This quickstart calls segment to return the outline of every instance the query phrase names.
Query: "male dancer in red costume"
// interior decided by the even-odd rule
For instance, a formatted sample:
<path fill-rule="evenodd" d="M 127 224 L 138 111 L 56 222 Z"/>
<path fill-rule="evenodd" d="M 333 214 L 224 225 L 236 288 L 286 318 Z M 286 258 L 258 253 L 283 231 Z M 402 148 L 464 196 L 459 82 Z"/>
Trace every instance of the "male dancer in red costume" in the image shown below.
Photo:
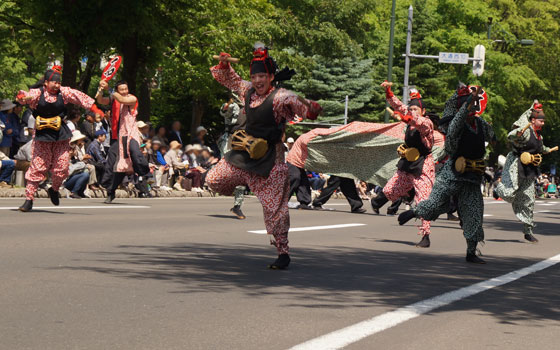
<path fill-rule="evenodd" d="M 414 189 L 416 203 L 428 198 L 431 192 L 435 178 L 435 167 L 431 152 L 434 141 L 433 132 L 433 124 L 429 117 L 425 117 L 425 107 L 420 95 L 417 91 L 411 92 L 408 107 L 403 104 L 391 91 L 391 83 L 386 81 L 380 85 L 385 88 L 387 100 L 395 111 L 395 116 L 407 124 L 405 139 L 405 145 L 406 149 L 415 148 L 417 157 L 414 161 L 402 156 L 397 165 L 397 172 L 388 182 L 381 193 L 371 201 L 373 209 L 377 210 L 389 200 L 394 201 L 407 196 L 412 189 Z M 421 241 L 415 246 L 427 249 L 430 245 L 429 235 L 430 231 L 430 221 L 422 219 L 422 224 L 419 229 L 419 233 L 422 237 Z"/>
<path fill-rule="evenodd" d="M 34 195 L 39 185 L 45 178 L 46 174 L 50 171 L 52 175 L 52 186 L 47 190 L 51 201 L 55 205 L 59 205 L 59 188 L 64 180 L 68 176 L 70 147 L 69 143 L 72 133 L 63 119 L 66 112 L 66 104 L 73 104 L 90 110 L 100 117 L 104 113 L 94 104 L 95 100 L 82 92 L 69 87 L 61 86 L 61 72 L 59 66 L 55 66 L 45 73 L 43 87 L 31 89 L 27 92 L 21 90 L 16 98 L 20 104 L 28 104 L 35 111 L 36 123 L 36 129 L 33 140 L 31 164 L 25 175 L 27 181 L 26 192 L 26 200 L 19 210 L 23 212 L 28 212 L 32 210 Z"/>
<path fill-rule="evenodd" d="M 290 224 L 288 207 L 289 193 L 288 165 L 284 162 L 284 149 L 281 141 L 285 122 L 292 120 L 296 115 L 315 120 L 322 109 L 316 102 L 302 99 L 292 92 L 275 86 L 275 82 L 280 81 L 275 61 L 268 55 L 268 48 L 260 47 L 254 51 L 254 56 L 250 68 L 250 81 L 244 81 L 233 69 L 228 62 L 229 54 L 224 53 L 220 55 L 220 63 L 210 69 L 215 79 L 227 88 L 240 96 L 245 110 L 247 120 L 245 130 L 248 135 L 267 140 L 268 150 L 262 158 L 252 159 L 247 151 L 232 150 L 211 170 L 206 179 L 210 188 L 222 194 L 231 195 L 236 186 L 248 184 L 262 204 L 266 231 L 274 237 L 272 244 L 276 246 L 279 256 L 269 267 L 273 269 L 285 269 L 290 263 L 288 243 L 288 232 Z"/>
<path fill-rule="evenodd" d="M 136 121 L 138 101 L 136 97 L 129 93 L 128 84 L 126 81 L 122 80 L 115 84 L 115 91 L 108 97 L 103 97 L 103 90 L 108 90 L 109 86 L 107 81 L 101 80 L 99 86 L 97 97 L 97 103 L 105 105 L 111 105 L 111 145 L 108 154 L 102 184 L 107 190 L 107 197 L 104 203 L 109 204 L 114 200 L 116 190 L 126 176 L 135 173 L 142 176 L 149 172 L 149 166 L 140 149 L 141 139 L 141 134 L 137 127 Z"/>

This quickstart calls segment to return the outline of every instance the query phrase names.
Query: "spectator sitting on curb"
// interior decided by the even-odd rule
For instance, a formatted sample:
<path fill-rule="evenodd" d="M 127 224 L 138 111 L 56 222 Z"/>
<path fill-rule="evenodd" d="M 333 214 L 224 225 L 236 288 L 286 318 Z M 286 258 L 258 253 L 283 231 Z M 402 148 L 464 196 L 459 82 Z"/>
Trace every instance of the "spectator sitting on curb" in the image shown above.
<path fill-rule="evenodd" d="M 87 154 L 91 156 L 89 163 L 95 167 L 96 177 L 98 179 L 102 179 L 106 162 L 107 156 L 104 145 L 107 135 L 106 131 L 104 129 L 100 129 L 95 132 L 95 139 L 91 142 L 87 148 Z"/>
<path fill-rule="evenodd" d="M 80 113 L 78 109 L 73 109 L 69 112 L 68 117 L 66 123 L 72 133 L 73 132 L 78 128 L 81 117 Z"/>
<path fill-rule="evenodd" d="M 0 152 L 4 153 L 8 157 L 11 149 L 13 138 L 19 134 L 19 130 L 16 125 L 13 125 L 13 119 L 8 116 L 16 105 L 8 99 L 4 99 L 0 104 L 0 120 L 4 125 L 3 134 L 3 138 L 0 142 Z"/>
<path fill-rule="evenodd" d="M 90 179 L 90 175 L 88 171 L 87 166 L 78 156 L 79 148 L 77 142 L 85 139 L 85 135 L 81 134 L 80 130 L 76 130 L 73 134 L 70 144 L 72 146 L 69 153 L 70 157 L 69 175 L 64 183 L 64 187 L 71 192 L 69 197 L 75 199 L 80 199 L 86 197 L 85 192 L 88 183 Z"/>
<path fill-rule="evenodd" d="M 86 140 L 86 136 L 82 134 L 78 129 L 73 134 L 70 144 L 71 148 L 74 148 L 76 158 L 80 161 L 84 162 L 88 171 L 89 175 L 88 179 L 89 183 L 88 184 L 91 190 L 99 190 L 99 187 L 97 185 L 97 179 L 95 165 L 92 156 L 86 153 L 85 146 Z"/>
<path fill-rule="evenodd" d="M 4 188 L 13 187 L 9 184 L 11 181 L 11 177 L 16 165 L 15 161 L 10 159 L 7 155 L 0 151 L 0 188 Z"/>
<path fill-rule="evenodd" d="M 156 188 L 160 188 L 164 190 L 172 190 L 168 186 L 169 172 L 169 166 L 165 160 L 165 155 L 167 152 L 167 146 L 163 144 L 158 140 L 153 140 L 152 145 L 153 151 L 156 157 L 158 167 L 155 169 L 154 174 L 156 182 Z"/>
<path fill-rule="evenodd" d="M 207 133 L 207 129 L 203 126 L 199 126 L 196 130 L 196 136 L 193 141 L 193 145 L 196 144 L 203 146 L 205 145 L 205 141 L 204 139 Z"/>
<path fill-rule="evenodd" d="M 141 134 L 142 139 L 145 141 L 149 139 L 149 129 L 150 129 L 149 125 L 144 122 L 145 121 L 137 121 L 137 127 L 139 130 Z"/>
<path fill-rule="evenodd" d="M 164 158 L 166 163 L 169 165 L 169 172 L 170 176 L 175 177 L 175 183 L 173 186 L 174 189 L 179 190 L 183 190 L 181 187 L 181 183 L 183 178 L 183 174 L 185 166 L 183 162 L 180 161 L 179 151 L 181 148 L 181 144 L 177 141 L 171 141 L 170 144 L 169 150 Z"/>
<path fill-rule="evenodd" d="M 17 161 L 15 170 L 17 171 L 21 171 L 24 173 L 26 172 L 30 165 L 32 157 L 32 139 L 22 146 L 21 146 L 14 158 Z"/>

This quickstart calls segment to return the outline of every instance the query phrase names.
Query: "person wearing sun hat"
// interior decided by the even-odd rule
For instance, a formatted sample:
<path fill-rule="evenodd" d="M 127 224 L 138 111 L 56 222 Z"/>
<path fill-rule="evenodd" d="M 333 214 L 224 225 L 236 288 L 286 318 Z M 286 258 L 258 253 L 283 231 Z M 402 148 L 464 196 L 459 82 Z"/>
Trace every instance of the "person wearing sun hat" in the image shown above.
<path fill-rule="evenodd" d="M 545 116 L 542 104 L 535 100 L 530 109 L 524 112 L 521 116 L 512 126 L 512 131 L 507 135 L 512 147 L 512 151 L 508 153 L 502 174 L 502 177 L 495 189 L 494 197 L 500 198 L 512 204 L 513 211 L 517 217 L 523 224 L 523 233 L 526 240 L 532 243 L 537 243 L 538 241 L 533 234 L 534 223 L 533 216 L 535 201 L 535 180 L 540 174 L 540 165 L 543 154 L 547 154 L 558 149 L 558 147 L 550 148 L 544 145 L 541 133 L 545 122 Z"/>
<path fill-rule="evenodd" d="M 43 86 L 26 91 L 20 90 L 17 96 L 17 102 L 21 104 L 27 104 L 35 111 L 36 127 L 33 144 L 33 158 L 25 176 L 27 182 L 25 194 L 26 200 L 19 210 L 25 212 L 31 211 L 36 190 L 41 182 L 45 179 L 46 175 L 50 170 L 52 176 L 52 185 L 48 190 L 49 198 L 54 205 L 59 205 L 59 189 L 64 179 L 68 176 L 70 147 L 69 140 L 73 135 L 63 119 L 67 109 L 67 104 L 73 104 L 95 113 L 99 118 L 104 114 L 95 104 L 93 98 L 78 90 L 61 85 L 61 66 L 55 66 L 45 72 Z"/>
<path fill-rule="evenodd" d="M 449 160 L 438 173 L 433 187 L 428 199 L 419 202 L 415 208 L 401 213 L 398 218 L 399 224 L 402 225 L 415 217 L 427 220 L 435 220 L 440 215 L 449 211 L 450 197 L 456 196 L 459 215 L 462 221 L 463 232 L 467 245 L 466 262 L 482 264 L 486 262 L 476 255 L 478 242 L 484 241 L 483 220 L 484 204 L 480 187 L 485 167 L 484 161 L 486 142 L 495 142 L 495 137 L 492 128 L 487 122 L 480 117 L 485 108 L 487 100 L 487 94 L 479 87 L 460 84 L 457 90 L 446 103 L 440 125 L 446 130 L 445 151 L 449 156 Z"/>
<path fill-rule="evenodd" d="M 275 269 L 285 269 L 290 263 L 288 240 L 288 232 L 290 225 L 288 206 L 289 192 L 288 170 L 285 162 L 282 138 L 286 122 L 293 120 L 296 115 L 310 119 L 316 119 L 322 109 L 318 103 L 304 99 L 292 92 L 276 86 L 278 81 L 289 79 L 295 72 L 286 69 L 278 71 L 276 62 L 268 53 L 268 48 L 259 43 L 254 49 L 250 67 L 250 81 L 243 80 L 234 70 L 228 61 L 229 54 L 221 53 L 219 57 L 220 63 L 210 69 L 213 76 L 218 82 L 240 97 L 246 116 L 245 133 L 250 137 L 266 141 L 266 153 L 257 155 L 244 150 L 232 150 L 214 167 L 210 171 L 206 178 L 207 185 L 216 192 L 230 196 L 237 186 L 247 184 L 259 199 L 263 207 L 265 225 L 268 234 L 272 236 L 271 243 L 277 247 L 278 257 L 268 268 Z"/>

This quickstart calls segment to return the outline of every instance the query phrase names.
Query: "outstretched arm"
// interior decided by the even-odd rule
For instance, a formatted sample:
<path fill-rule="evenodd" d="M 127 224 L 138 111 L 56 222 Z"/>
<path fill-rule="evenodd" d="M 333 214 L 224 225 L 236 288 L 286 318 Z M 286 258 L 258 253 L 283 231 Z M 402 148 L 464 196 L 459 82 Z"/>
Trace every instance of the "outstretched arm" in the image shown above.
<path fill-rule="evenodd" d="M 133 106 L 135 106 L 137 102 L 137 98 L 133 95 L 131 94 L 126 95 L 128 96 L 123 96 L 117 92 L 114 92 L 112 95 L 115 100 L 124 105 Z"/>
<path fill-rule="evenodd" d="M 219 57 L 220 57 L 220 63 L 217 65 L 210 68 L 211 73 L 215 80 L 221 84 L 228 89 L 232 91 L 237 94 L 243 102 L 247 91 L 251 88 L 252 84 L 248 81 L 243 80 L 235 71 L 231 66 L 227 59 L 230 55 L 225 53 L 221 53 Z"/>
<path fill-rule="evenodd" d="M 275 95 L 273 103 L 273 109 L 276 122 L 280 123 L 293 120 L 297 114 L 297 116 L 313 120 L 316 119 L 323 109 L 317 102 L 305 99 L 299 96 L 293 92 L 285 89 L 280 89 Z"/>
<path fill-rule="evenodd" d="M 391 88 L 393 84 L 392 82 L 384 81 L 380 86 L 384 88 L 385 90 L 386 95 L 386 99 L 387 101 L 394 110 L 399 112 L 404 115 L 406 115 L 408 109 L 407 108 L 394 94 L 391 89 Z"/>

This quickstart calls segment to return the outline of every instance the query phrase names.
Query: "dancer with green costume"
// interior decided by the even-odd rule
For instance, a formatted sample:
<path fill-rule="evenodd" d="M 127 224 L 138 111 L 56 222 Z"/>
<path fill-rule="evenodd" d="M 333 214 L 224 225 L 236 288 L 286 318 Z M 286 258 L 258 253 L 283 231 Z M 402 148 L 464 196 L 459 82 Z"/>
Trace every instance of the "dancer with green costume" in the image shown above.
<path fill-rule="evenodd" d="M 541 104 L 535 101 L 529 110 L 524 112 L 521 116 L 512 126 L 512 131 L 507 135 L 513 149 L 507 156 L 503 171 L 502 178 L 495 189 L 494 197 L 499 197 L 512 204 L 513 210 L 518 219 L 523 223 L 523 233 L 526 240 L 532 243 L 537 243 L 538 241 L 533 234 L 534 223 L 533 216 L 535 201 L 535 180 L 540 173 L 540 164 L 542 160 L 542 155 L 558 150 L 558 146 L 551 148 L 544 146 L 541 131 L 545 123 L 545 116 Z"/>

